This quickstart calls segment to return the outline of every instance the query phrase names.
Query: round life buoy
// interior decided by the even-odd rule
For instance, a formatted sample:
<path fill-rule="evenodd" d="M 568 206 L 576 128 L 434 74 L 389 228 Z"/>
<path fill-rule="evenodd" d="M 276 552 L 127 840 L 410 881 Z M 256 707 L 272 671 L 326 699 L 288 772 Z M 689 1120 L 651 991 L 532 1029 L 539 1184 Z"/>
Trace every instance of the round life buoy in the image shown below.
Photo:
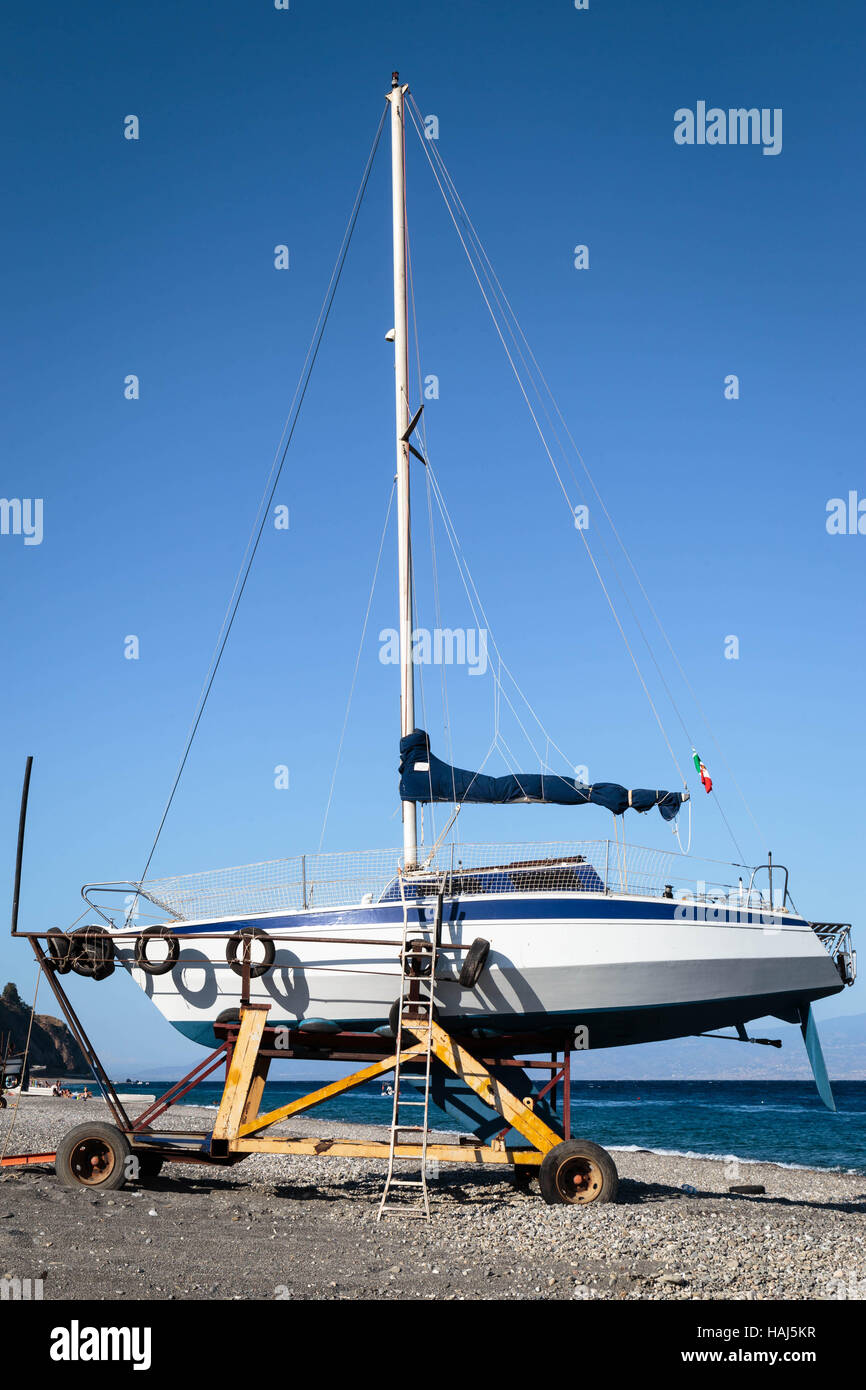
<path fill-rule="evenodd" d="M 255 939 L 261 942 L 264 953 L 263 959 L 254 963 L 251 958 L 250 969 L 250 978 L 258 978 L 267 972 L 273 965 L 275 957 L 275 949 L 274 942 L 266 932 L 256 927 L 247 927 L 229 937 L 226 950 L 226 960 L 232 971 L 238 975 L 243 975 L 243 963 L 242 950 L 244 941 Z M 241 959 L 237 958 L 241 951 Z"/>
<path fill-rule="evenodd" d="M 179 959 L 180 944 L 177 936 L 168 926 L 152 926 L 142 931 L 135 944 L 135 967 L 152 976 L 160 976 L 171 971 Z M 151 960 L 147 953 L 147 942 L 155 937 L 167 944 L 167 954 L 163 959 Z"/>

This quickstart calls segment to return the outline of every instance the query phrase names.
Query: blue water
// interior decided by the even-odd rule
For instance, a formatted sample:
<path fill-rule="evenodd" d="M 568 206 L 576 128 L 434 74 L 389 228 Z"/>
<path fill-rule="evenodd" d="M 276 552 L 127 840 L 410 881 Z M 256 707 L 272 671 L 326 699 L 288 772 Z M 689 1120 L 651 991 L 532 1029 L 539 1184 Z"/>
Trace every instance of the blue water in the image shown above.
<path fill-rule="evenodd" d="M 833 1084 L 838 1113 L 829 1113 L 821 1103 L 812 1083 L 755 1081 L 597 1081 L 572 1084 L 572 1135 L 588 1138 L 611 1148 L 635 1147 L 671 1152 L 866 1172 L 866 1081 L 840 1081 Z M 326 1132 L 331 1121 L 390 1123 L 391 1101 L 376 1082 L 345 1093 L 317 1109 Z M 266 1085 L 263 1110 L 287 1103 L 324 1082 L 302 1083 L 276 1080 Z M 220 1083 L 203 1083 L 184 1103 L 217 1106 L 222 1088 Z M 454 1130 L 455 1121 L 431 1106 L 432 1124 Z M 160 1093 L 172 1083 L 148 1082 L 146 1091 Z"/>

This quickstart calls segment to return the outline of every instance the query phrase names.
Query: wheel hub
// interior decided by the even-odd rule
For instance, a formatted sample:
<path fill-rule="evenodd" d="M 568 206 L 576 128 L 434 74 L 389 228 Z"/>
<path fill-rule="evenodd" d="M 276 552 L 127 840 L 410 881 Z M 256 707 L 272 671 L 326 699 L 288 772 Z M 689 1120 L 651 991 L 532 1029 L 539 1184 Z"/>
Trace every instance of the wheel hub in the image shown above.
<path fill-rule="evenodd" d="M 78 1181 L 86 1185 L 100 1185 L 112 1172 L 115 1165 L 115 1158 L 110 1146 L 98 1137 L 83 1140 L 76 1145 L 70 1156 L 70 1166 Z"/>
<path fill-rule="evenodd" d="M 602 1186 L 603 1176 L 598 1166 L 590 1158 L 578 1156 L 566 1159 L 556 1173 L 556 1186 L 564 1201 L 568 1203 L 586 1203 L 594 1200 Z"/>

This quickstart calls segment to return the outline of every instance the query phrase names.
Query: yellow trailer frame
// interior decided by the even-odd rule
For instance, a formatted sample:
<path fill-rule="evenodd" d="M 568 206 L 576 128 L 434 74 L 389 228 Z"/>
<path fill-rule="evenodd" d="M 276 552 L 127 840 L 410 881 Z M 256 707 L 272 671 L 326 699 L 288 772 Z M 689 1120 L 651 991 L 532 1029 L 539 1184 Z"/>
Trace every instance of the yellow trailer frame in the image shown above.
<path fill-rule="evenodd" d="M 578 1202 L 614 1199 L 617 1183 L 615 1166 L 605 1151 L 584 1140 L 565 1140 L 535 1112 L 533 1098 L 520 1099 L 492 1075 L 485 1063 L 469 1053 L 434 1019 L 430 1024 L 432 1054 L 527 1141 L 528 1148 L 507 1147 L 501 1138 L 486 1144 L 469 1136 L 460 1143 L 426 1143 L 426 1159 L 452 1163 L 546 1169 L 549 1175 L 546 1196 L 549 1201 Z M 391 1151 L 390 1142 L 327 1137 L 262 1136 L 262 1131 L 313 1108 L 357 1086 L 396 1069 L 398 1057 L 396 1052 L 284 1105 L 261 1114 L 259 1110 L 271 1058 L 261 1050 L 269 1005 L 245 1004 L 240 1008 L 240 1023 L 212 1136 L 211 1151 L 215 1159 L 259 1153 L 387 1159 Z M 420 1039 L 416 1044 L 401 1049 L 400 1064 L 424 1057 L 427 1049 L 426 1023 L 403 1020 L 403 1030 Z M 395 1158 L 420 1161 L 425 1151 L 421 1143 L 399 1142 L 394 1147 Z"/>

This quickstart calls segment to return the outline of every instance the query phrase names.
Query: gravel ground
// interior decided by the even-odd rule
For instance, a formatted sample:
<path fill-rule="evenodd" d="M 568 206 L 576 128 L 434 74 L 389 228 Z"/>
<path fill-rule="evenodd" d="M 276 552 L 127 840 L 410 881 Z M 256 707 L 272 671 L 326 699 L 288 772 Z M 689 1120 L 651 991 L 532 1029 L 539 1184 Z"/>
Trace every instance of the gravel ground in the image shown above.
<path fill-rule="evenodd" d="M 0 1277 L 43 1278 L 45 1299 L 79 1298 L 184 1299 L 605 1299 L 648 1300 L 865 1298 L 866 1289 L 866 1177 L 820 1170 L 798 1170 L 763 1164 L 742 1165 L 735 1179 L 721 1161 L 622 1151 L 613 1153 L 621 1176 L 617 1204 L 546 1207 L 534 1180 L 526 1192 L 516 1186 L 510 1171 L 443 1165 L 431 1186 L 432 1222 L 397 1215 L 375 1222 L 385 1166 L 379 1161 L 257 1155 L 230 1169 L 167 1164 L 160 1179 L 103 1194 L 62 1188 L 51 1168 L 6 1169 L 0 1175 Z M 84 1120 L 109 1118 L 102 1104 L 23 1097 L 8 1152 L 51 1150 L 68 1129 Z M 382 1138 L 380 1127 L 341 1124 L 328 1129 L 320 1119 L 294 1120 L 277 1132 Z M 211 1128 L 214 1111 L 184 1107 L 168 1114 L 167 1128 Z M 729 1194 L 731 1181 L 765 1185 L 765 1197 Z M 0 1150 L 11 1122 L 12 1104 L 0 1114 Z"/>

